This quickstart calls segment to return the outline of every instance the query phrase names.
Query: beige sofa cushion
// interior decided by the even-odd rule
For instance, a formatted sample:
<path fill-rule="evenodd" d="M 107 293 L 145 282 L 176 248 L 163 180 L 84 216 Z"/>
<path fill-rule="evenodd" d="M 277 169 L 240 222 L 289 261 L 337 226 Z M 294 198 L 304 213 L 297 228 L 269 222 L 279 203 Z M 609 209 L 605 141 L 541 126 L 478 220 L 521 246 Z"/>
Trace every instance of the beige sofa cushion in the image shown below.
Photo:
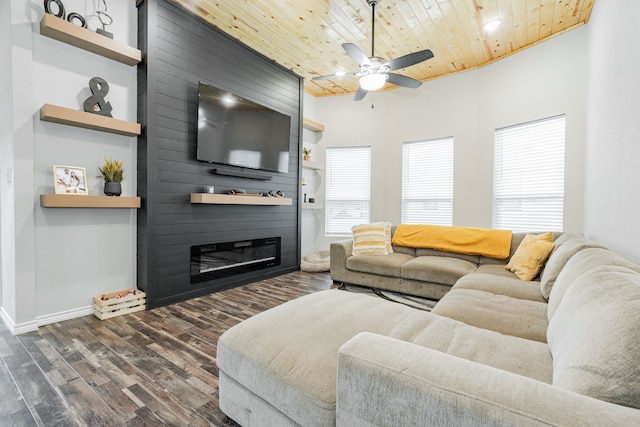
<path fill-rule="evenodd" d="M 360 255 L 347 257 L 346 264 L 348 270 L 373 274 L 392 277 L 400 277 L 402 265 L 413 258 L 412 256 L 401 253 L 394 253 L 383 256 L 373 255 Z"/>
<path fill-rule="evenodd" d="M 457 253 L 447 252 L 429 248 L 416 248 L 415 251 L 416 256 L 430 256 L 449 257 L 453 257 L 461 259 L 477 265 L 479 261 L 479 255 L 472 255 Z"/>
<path fill-rule="evenodd" d="M 461 259 L 437 256 L 418 256 L 404 263 L 401 268 L 401 277 L 405 279 L 419 280 L 428 282 L 454 285 L 458 279 L 472 272 L 477 268 L 476 264 Z"/>
<path fill-rule="evenodd" d="M 452 288 L 436 305 L 432 311 L 433 313 L 461 321 L 470 325 L 514 336 L 546 343 L 546 332 L 548 324 L 546 315 L 547 303 L 525 300 L 473 289 Z"/>
<path fill-rule="evenodd" d="M 553 385 L 620 405 L 640 408 L 640 273 L 623 266 L 603 265 L 592 269 L 579 276 L 567 290 L 550 322 L 548 330 L 548 340 L 553 359 Z"/>
<path fill-rule="evenodd" d="M 584 238 L 581 234 L 573 233 L 565 233 L 558 237 L 554 242 L 556 246 L 549 257 L 541 275 L 540 284 L 541 293 L 545 299 L 549 299 L 552 288 L 560 272 L 571 257 L 583 249 L 595 247 L 604 248 L 603 246 Z"/>
<path fill-rule="evenodd" d="M 221 375 L 231 378 L 240 388 L 247 389 L 296 423 L 302 425 L 333 425 L 335 421 L 337 353 L 339 348 L 358 333 L 367 331 L 430 347 L 444 352 L 548 383 L 552 380 L 551 359 L 546 345 L 472 327 L 460 322 L 398 304 L 373 296 L 333 289 L 307 295 L 258 314 L 229 329 L 219 339 L 216 356 Z"/>
<path fill-rule="evenodd" d="M 475 273 L 484 274 L 500 277 L 508 278 L 511 279 L 520 280 L 514 273 L 510 271 L 505 269 L 505 264 L 482 264 L 484 265 L 479 265 L 475 272 Z"/>
<path fill-rule="evenodd" d="M 607 249 L 601 248 L 583 248 L 569 259 L 557 278 L 549 296 L 547 315 L 549 321 L 551 320 L 568 289 L 573 285 L 577 278 L 588 272 L 595 267 L 607 265 L 616 266 L 623 266 L 636 271 L 640 271 L 640 266 L 629 261 L 618 254 Z"/>
<path fill-rule="evenodd" d="M 540 291 L 539 282 L 531 281 L 524 281 L 514 277 L 510 277 L 494 276 L 489 274 L 477 273 L 471 273 L 458 280 L 452 289 L 473 289 L 514 298 L 539 302 L 546 303 L 546 300 L 541 296 Z"/>

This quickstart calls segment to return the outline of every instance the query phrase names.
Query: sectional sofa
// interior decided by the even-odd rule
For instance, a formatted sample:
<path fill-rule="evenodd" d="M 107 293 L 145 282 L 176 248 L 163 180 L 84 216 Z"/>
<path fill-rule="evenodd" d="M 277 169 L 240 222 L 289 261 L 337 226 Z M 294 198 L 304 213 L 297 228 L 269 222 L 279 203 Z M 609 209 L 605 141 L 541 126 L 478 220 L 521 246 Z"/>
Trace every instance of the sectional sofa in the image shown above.
<path fill-rule="evenodd" d="M 515 275 L 504 269 L 527 233 L 512 233 L 509 253 L 507 258 L 501 259 L 476 254 L 472 255 L 461 253 L 444 251 L 431 248 L 422 248 L 392 245 L 392 252 L 385 256 L 373 255 L 353 255 L 353 242 L 351 238 L 333 242 L 330 246 L 330 272 L 333 282 L 346 283 L 370 287 L 433 299 L 439 299 L 449 292 L 454 284 L 462 277 L 473 272 L 486 272 L 490 274 L 515 278 Z M 553 233 L 553 238 L 557 238 L 562 233 Z M 397 227 L 391 227 L 391 234 L 395 233 Z"/>
<path fill-rule="evenodd" d="M 219 340 L 217 354 L 220 408 L 242 426 L 267 425 L 339 426 L 408 425 L 443 426 L 493 425 L 622 426 L 640 425 L 640 267 L 607 249 L 576 234 L 564 233 L 553 240 L 554 247 L 539 278 L 523 281 L 504 268 L 515 255 L 513 247 L 507 260 L 478 263 L 475 268 L 458 278 L 429 313 L 369 295 L 333 289 L 301 297 L 247 319 L 224 333 Z"/>

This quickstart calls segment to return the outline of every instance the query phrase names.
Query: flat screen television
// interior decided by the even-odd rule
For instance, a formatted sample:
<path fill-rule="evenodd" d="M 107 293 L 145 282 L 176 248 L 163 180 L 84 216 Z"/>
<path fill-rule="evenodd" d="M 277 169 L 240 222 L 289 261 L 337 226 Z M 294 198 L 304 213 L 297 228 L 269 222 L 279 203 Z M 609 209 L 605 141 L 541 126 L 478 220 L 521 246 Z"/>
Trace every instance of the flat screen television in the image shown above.
<path fill-rule="evenodd" d="M 289 151 L 291 128 L 291 117 L 259 104 L 242 98 L 227 91 L 199 82 L 197 128 L 197 160 L 246 168 L 287 173 L 289 161 Z"/>

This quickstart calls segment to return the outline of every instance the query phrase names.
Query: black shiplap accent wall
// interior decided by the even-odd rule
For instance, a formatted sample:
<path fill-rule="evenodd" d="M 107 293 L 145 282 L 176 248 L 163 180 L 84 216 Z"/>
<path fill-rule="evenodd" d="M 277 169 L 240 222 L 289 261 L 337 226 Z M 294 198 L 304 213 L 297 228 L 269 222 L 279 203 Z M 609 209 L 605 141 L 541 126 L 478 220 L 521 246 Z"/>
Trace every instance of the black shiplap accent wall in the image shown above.
<path fill-rule="evenodd" d="M 166 0 L 145 0 L 138 3 L 138 43 L 146 58 L 138 69 L 138 120 L 144 124 L 145 131 L 138 141 L 138 193 L 143 199 L 143 207 L 138 210 L 138 286 L 147 292 L 148 307 L 152 308 L 288 272 L 297 270 L 300 262 L 300 211 L 298 205 L 298 193 L 300 177 L 300 155 L 302 82 L 301 78 Z M 210 174 L 213 167 L 233 168 L 225 165 L 213 165 L 196 160 L 196 135 L 197 93 L 199 81 L 222 88 L 291 116 L 289 174 L 274 173 L 271 182 Z M 282 261 L 280 266 L 195 285 L 190 284 L 190 247 L 193 245 L 282 236 Z M 293 199 L 293 206 L 214 205 L 190 204 L 190 193 L 201 192 L 206 185 L 214 185 L 217 194 L 232 188 L 241 188 L 250 193 L 280 190 Z"/>

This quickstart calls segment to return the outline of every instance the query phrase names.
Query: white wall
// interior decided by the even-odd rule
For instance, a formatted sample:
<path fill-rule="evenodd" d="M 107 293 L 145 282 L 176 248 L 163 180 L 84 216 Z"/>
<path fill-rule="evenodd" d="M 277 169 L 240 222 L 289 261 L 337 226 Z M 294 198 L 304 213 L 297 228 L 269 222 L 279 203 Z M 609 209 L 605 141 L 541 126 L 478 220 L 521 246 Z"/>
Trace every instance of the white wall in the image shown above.
<path fill-rule="evenodd" d="M 372 145 L 372 221 L 390 221 L 395 224 L 401 223 L 401 142 L 447 136 L 454 136 L 454 198 L 454 225 L 482 227 L 491 227 L 493 133 L 496 128 L 565 113 L 567 118 L 565 205 L 565 231 L 583 231 L 584 146 L 586 137 L 587 28 L 581 27 L 480 69 L 426 82 L 418 90 L 400 89 L 370 94 L 362 102 L 352 102 L 352 96 L 325 97 L 316 99 L 317 120 L 327 126 L 319 147 L 365 145 Z M 327 249 L 330 241 L 321 229 L 317 248 Z M 325 162 L 320 149 L 317 160 Z"/>
<path fill-rule="evenodd" d="M 596 2 L 589 26 L 589 85 L 587 155 L 586 162 L 585 233 L 588 237 L 604 244 L 636 262 L 640 262 L 640 246 L 637 241 L 640 234 L 640 224 L 638 220 L 640 209 L 640 193 L 637 186 L 640 181 L 640 57 L 637 50 L 640 37 L 640 27 L 636 22 L 640 12 L 640 2 L 632 0 L 621 0 L 614 2 Z"/>
<path fill-rule="evenodd" d="M 0 93 L 4 95 L 4 102 L 0 103 L 0 306 L 2 306 L 3 297 L 7 296 L 11 300 L 14 290 L 12 286 L 5 290 L 5 284 L 13 283 L 13 278 L 7 276 L 13 269 L 3 268 L 5 263 L 10 264 L 14 263 L 11 256 L 14 252 L 13 245 L 13 214 L 12 189 L 7 179 L 7 173 L 12 173 L 13 168 L 12 109 L 13 102 L 11 86 L 11 2 L 0 2 Z"/>
<path fill-rule="evenodd" d="M 302 214 L 301 245 L 301 255 L 303 256 L 315 250 L 319 234 L 322 228 L 323 218 L 323 210 L 303 209 Z M 320 188 L 324 185 L 324 171 L 317 172 L 313 170 L 303 168 L 301 176 L 306 181 L 306 185 L 301 187 L 301 198 L 306 193 L 308 198 L 312 197 L 316 198 Z M 312 161 L 316 161 L 319 152 L 318 143 L 323 137 L 322 133 L 314 132 L 304 129 L 302 141 L 303 146 L 311 149 L 311 157 Z M 304 117 L 312 120 L 317 121 L 316 98 L 304 92 L 303 105 L 303 113 Z"/>
<path fill-rule="evenodd" d="M 12 24 L 11 28 L 12 52 L 11 58 L 14 124 L 13 128 L 14 198 L 2 193 L 3 213 L 6 204 L 15 203 L 15 250 L 15 263 L 3 261 L 3 288 L 12 288 L 16 291 L 15 306 L 3 299 L 3 307 L 17 329 L 58 320 L 66 315 L 70 317 L 85 312 L 89 314 L 92 295 L 134 287 L 136 275 L 135 262 L 136 238 L 135 211 L 128 209 L 64 209 L 40 208 L 39 194 L 54 193 L 52 164 L 86 167 L 90 194 L 102 195 L 102 180 L 96 177 L 104 156 L 124 161 L 123 196 L 136 195 L 136 138 L 122 136 L 40 121 L 39 110 L 45 102 L 82 111 L 82 102 L 91 95 L 87 84 L 92 77 L 103 77 L 111 87 L 105 99 L 113 105 L 113 118 L 136 122 L 136 69 L 39 34 L 39 23 L 44 13 L 42 0 L 11 0 Z M 133 1 L 110 2 L 108 11 L 115 22 L 106 29 L 114 34 L 114 39 L 130 46 L 137 45 L 137 12 Z M 76 12 L 86 17 L 90 30 L 94 31 L 100 24 L 94 10 L 103 2 L 80 0 L 63 0 L 67 13 Z M 4 283 L 5 278 L 11 278 L 11 272 L 4 274 L 8 263 L 15 274 L 14 283 Z M 11 245 L 11 237 L 5 235 L 3 227 L 3 247 Z"/>

